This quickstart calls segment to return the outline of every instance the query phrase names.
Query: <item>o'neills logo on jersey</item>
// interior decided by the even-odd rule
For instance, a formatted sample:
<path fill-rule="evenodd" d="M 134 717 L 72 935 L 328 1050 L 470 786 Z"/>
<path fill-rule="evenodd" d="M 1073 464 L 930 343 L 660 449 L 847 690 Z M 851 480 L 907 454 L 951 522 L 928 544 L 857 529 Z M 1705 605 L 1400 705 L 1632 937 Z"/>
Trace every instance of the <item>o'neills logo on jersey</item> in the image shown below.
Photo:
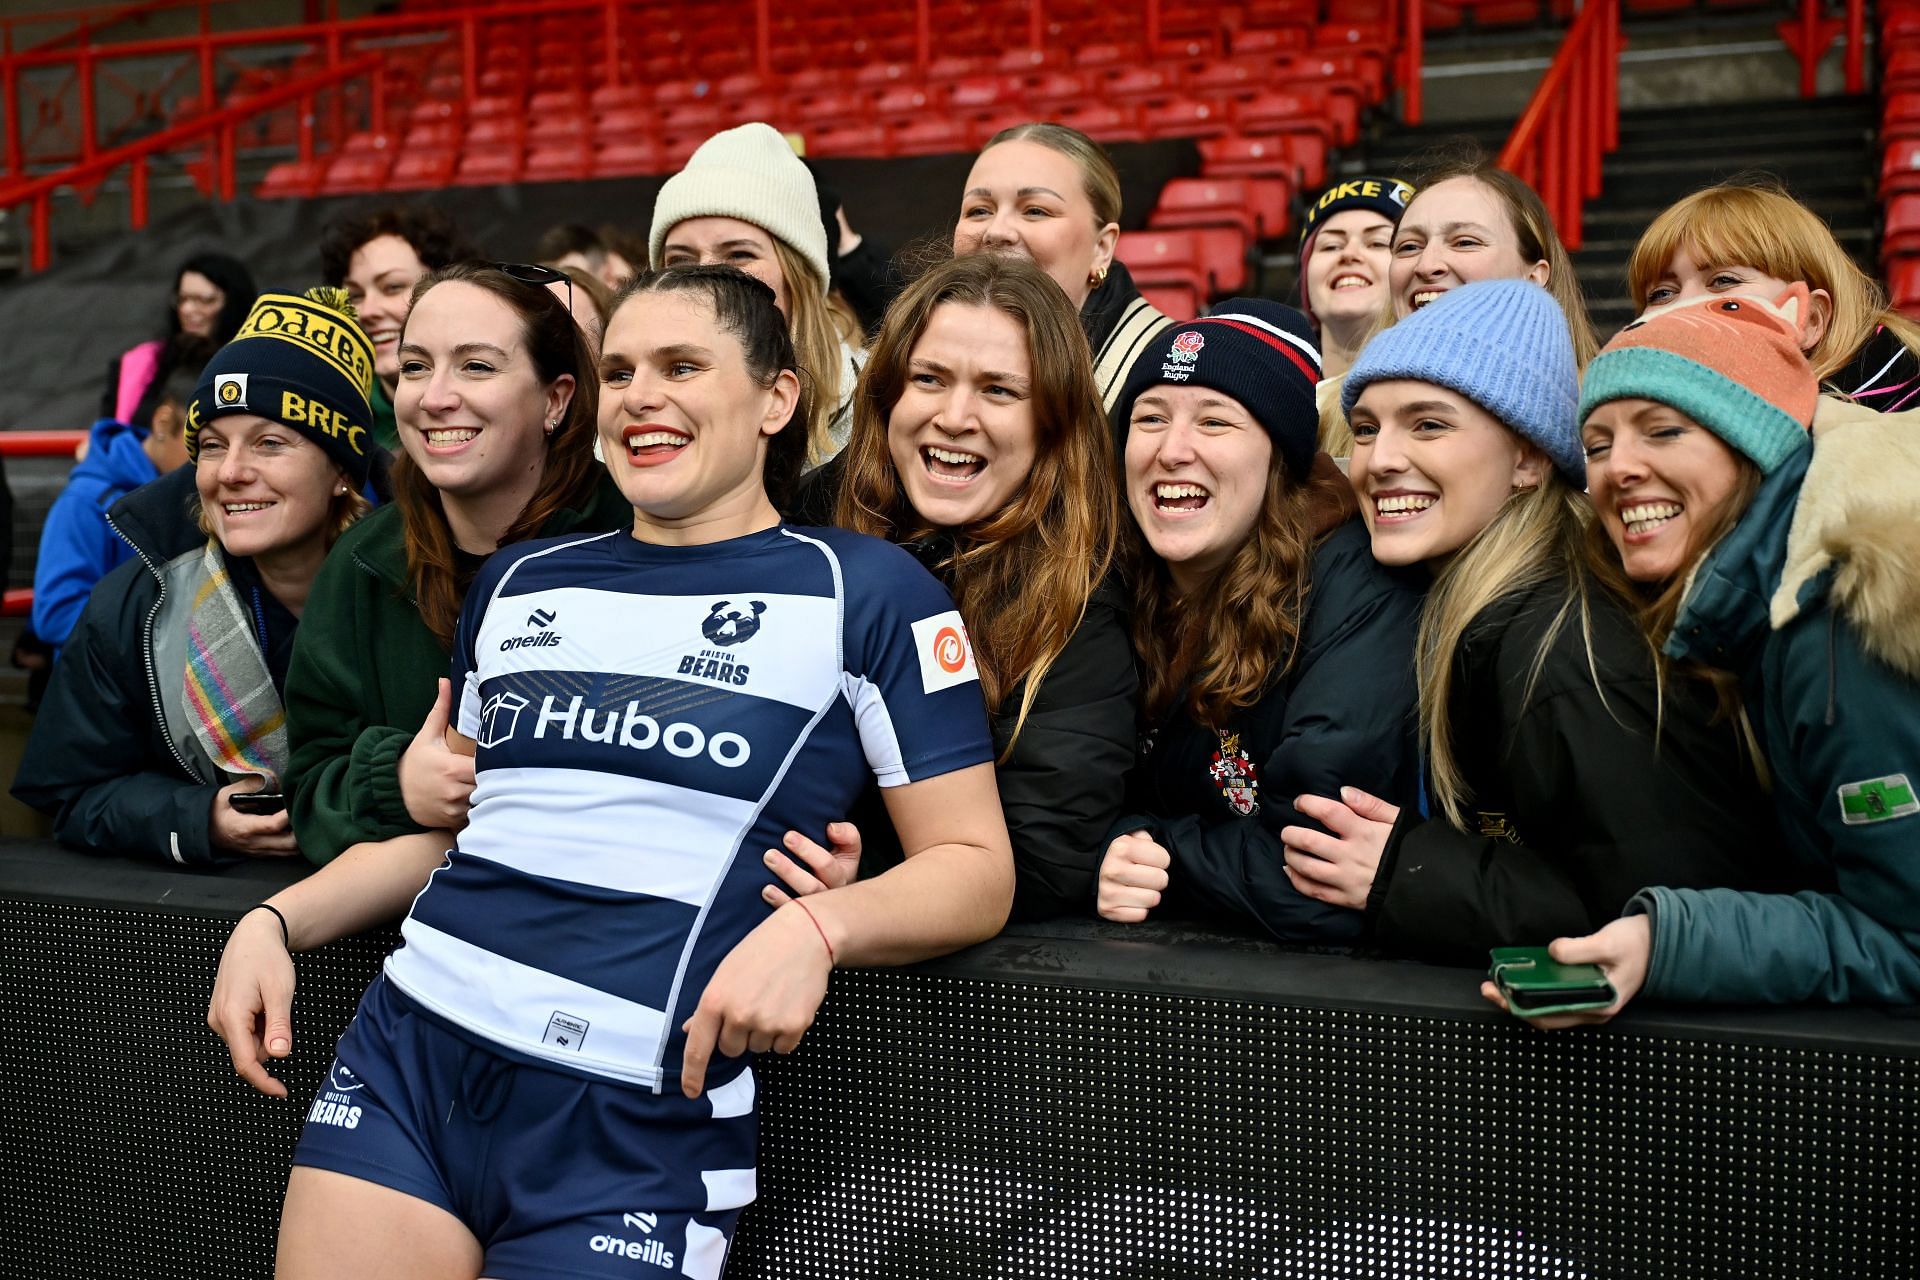
<path fill-rule="evenodd" d="M 588 707 L 582 695 L 575 695 L 563 702 L 547 694 L 536 713 L 528 699 L 512 693 L 500 693 L 486 700 L 481 711 L 481 732 L 476 745 L 491 750 L 517 737 L 519 730 L 530 722 L 532 739 L 582 740 L 639 751 L 663 749 L 670 755 L 687 760 L 704 756 L 722 767 L 737 768 L 747 764 L 752 750 L 746 737 L 728 730 L 708 736 L 699 726 L 685 722 L 662 722 L 640 710 L 638 701 L 627 701 L 624 706 Z"/>

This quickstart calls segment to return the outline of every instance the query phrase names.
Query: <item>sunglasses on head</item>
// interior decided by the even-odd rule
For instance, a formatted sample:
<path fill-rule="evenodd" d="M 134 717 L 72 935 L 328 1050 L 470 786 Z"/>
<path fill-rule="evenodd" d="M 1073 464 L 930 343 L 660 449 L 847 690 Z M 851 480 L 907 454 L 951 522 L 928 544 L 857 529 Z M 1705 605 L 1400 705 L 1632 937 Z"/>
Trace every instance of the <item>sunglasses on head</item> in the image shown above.
<path fill-rule="evenodd" d="M 573 281 L 566 273 L 551 267 L 535 264 L 500 262 L 489 262 L 488 266 L 524 283 L 542 287 L 554 284 L 566 285 L 568 313 L 572 315 L 573 291 Z"/>

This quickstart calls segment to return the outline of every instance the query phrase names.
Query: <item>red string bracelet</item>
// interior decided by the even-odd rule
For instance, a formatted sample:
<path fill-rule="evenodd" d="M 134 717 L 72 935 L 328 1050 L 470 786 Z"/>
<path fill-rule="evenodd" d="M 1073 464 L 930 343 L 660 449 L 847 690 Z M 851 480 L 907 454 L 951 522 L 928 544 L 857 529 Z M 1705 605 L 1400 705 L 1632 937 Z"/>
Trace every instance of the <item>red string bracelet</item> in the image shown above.
<path fill-rule="evenodd" d="M 790 900 L 804 912 L 819 933 L 828 955 L 831 967 L 837 967 L 837 961 L 831 943 L 819 921 L 812 914 L 801 899 L 795 898 Z"/>

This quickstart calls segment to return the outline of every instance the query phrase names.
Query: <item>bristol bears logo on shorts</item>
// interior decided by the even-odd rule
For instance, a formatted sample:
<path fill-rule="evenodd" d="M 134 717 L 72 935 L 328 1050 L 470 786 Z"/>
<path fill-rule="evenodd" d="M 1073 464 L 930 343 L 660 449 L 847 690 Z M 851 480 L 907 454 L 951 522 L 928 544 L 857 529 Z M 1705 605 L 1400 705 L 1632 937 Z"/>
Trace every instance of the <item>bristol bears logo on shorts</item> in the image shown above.
<path fill-rule="evenodd" d="M 1190 330 L 1179 334 L 1174 338 L 1167 358 L 1162 367 L 1162 375 L 1169 380 L 1179 382 L 1187 380 L 1191 375 L 1198 355 L 1205 346 L 1205 338 L 1201 333 Z"/>
<path fill-rule="evenodd" d="M 739 603 L 729 600 L 714 602 L 700 630 L 709 642 L 721 647 L 725 647 L 744 642 L 757 633 L 761 626 L 760 617 L 768 608 L 763 601 L 756 600 Z"/>

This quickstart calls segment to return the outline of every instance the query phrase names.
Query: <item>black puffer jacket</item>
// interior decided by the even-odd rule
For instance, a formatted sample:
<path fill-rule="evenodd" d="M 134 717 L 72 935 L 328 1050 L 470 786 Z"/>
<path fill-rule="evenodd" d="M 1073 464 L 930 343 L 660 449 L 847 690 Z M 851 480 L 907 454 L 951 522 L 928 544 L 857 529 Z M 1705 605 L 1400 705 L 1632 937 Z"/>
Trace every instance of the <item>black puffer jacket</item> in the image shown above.
<path fill-rule="evenodd" d="M 1089 912 L 1107 833 L 1120 809 L 1137 731 L 1137 676 L 1124 593 L 1111 578 L 1094 590 L 1081 623 L 1045 676 L 1010 755 L 996 765 L 998 788 L 1012 844 L 1016 879 L 1013 919 L 1032 920 Z M 863 835 L 862 876 L 870 876 L 900 861 L 901 852 L 877 789 L 870 786 L 851 816 Z M 991 719 L 997 753 L 1005 754 L 1025 691 L 1024 683 L 1014 686 Z M 943 559 L 942 548 L 915 548 L 930 566 Z"/>
<path fill-rule="evenodd" d="M 1347 784 L 1404 806 L 1416 803 L 1418 788 L 1413 651 L 1425 573 L 1383 568 L 1374 560 L 1365 526 L 1355 517 L 1337 526 L 1318 545 L 1309 564 L 1310 585 L 1296 659 L 1279 682 L 1220 731 L 1196 722 L 1181 708 L 1154 732 L 1130 781 L 1127 812 L 1111 833 L 1147 830 L 1172 856 L 1168 907 L 1256 922 L 1284 942 L 1345 943 L 1359 939 L 1361 913 L 1317 902 L 1297 892 L 1286 876 L 1280 830 L 1289 825 L 1320 826 L 1295 811 L 1294 799 L 1303 794 L 1334 796 Z"/>
<path fill-rule="evenodd" d="M 206 542 L 188 514 L 195 491 L 193 470 L 185 466 L 123 497 L 109 512 L 109 523 L 134 549 L 137 557 L 118 566 L 99 583 L 62 652 L 11 791 L 17 798 L 54 816 L 54 833 L 63 845 L 89 852 L 130 854 L 182 865 L 206 865 L 216 861 L 209 840 L 210 808 L 220 784 L 202 762 L 183 757 L 169 728 L 153 664 L 153 628 L 163 595 L 163 572 L 169 563 Z"/>
<path fill-rule="evenodd" d="M 1576 610 L 1561 628 L 1529 691 L 1540 643 L 1567 592 L 1556 578 L 1498 600 L 1471 622 L 1456 655 L 1449 714 L 1455 755 L 1470 791 L 1467 832 L 1404 808 L 1385 851 L 1367 907 L 1375 941 L 1387 949 L 1437 961 L 1484 963 L 1489 946 L 1544 944 L 1556 937 L 1586 935 L 1610 920 L 1646 885 L 1752 888 L 1777 885 L 1784 862 L 1769 803 L 1742 755 L 1737 724 L 1714 721 L 1714 700 L 1707 685 L 1680 674 L 1667 679 L 1664 710 L 1658 707 L 1651 651 L 1623 607 L 1597 591 L 1591 596 L 1592 668 Z"/>

